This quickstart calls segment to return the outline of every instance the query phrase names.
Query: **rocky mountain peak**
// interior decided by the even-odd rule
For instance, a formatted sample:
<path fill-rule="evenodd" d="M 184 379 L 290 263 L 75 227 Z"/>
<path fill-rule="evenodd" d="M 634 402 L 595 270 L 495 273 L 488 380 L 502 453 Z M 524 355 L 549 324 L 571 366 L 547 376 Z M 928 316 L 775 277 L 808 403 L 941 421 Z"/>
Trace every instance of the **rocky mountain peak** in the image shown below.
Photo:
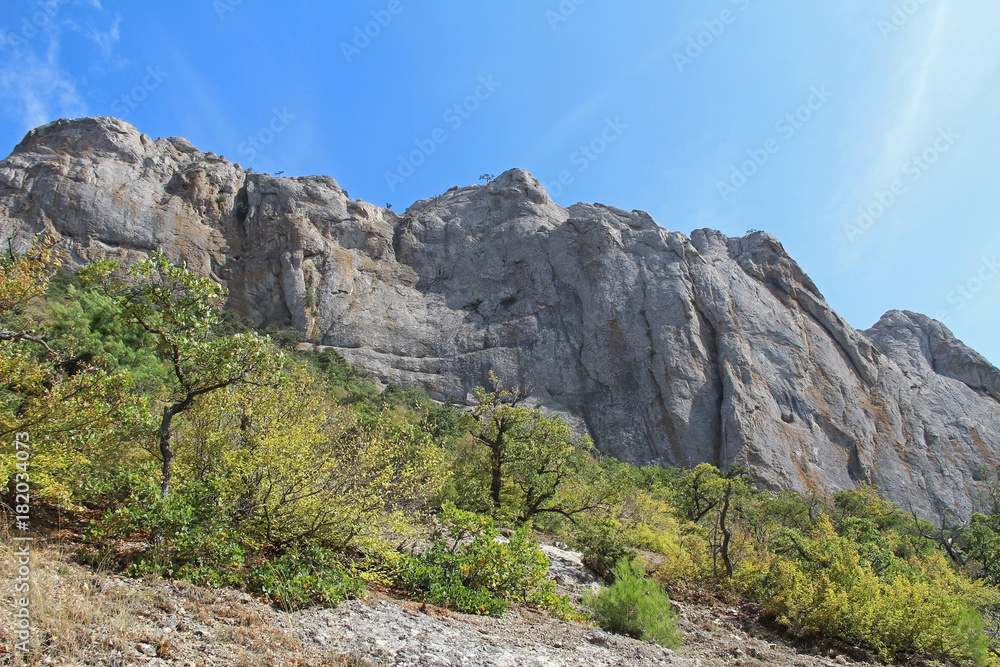
<path fill-rule="evenodd" d="M 467 185 L 415 203 L 402 215 L 349 197 L 330 176 L 280 178 L 253 173 L 178 138 L 152 140 L 120 119 L 93 118 L 56 122 L 32 131 L 0 165 L 0 234 L 25 242 L 37 233 L 57 233 L 77 265 L 104 256 L 130 261 L 156 248 L 227 285 L 231 306 L 262 324 L 289 324 L 387 382 L 422 385 L 434 398 L 466 401 L 492 370 L 507 382 L 528 386 L 535 401 L 591 435 L 601 450 L 632 463 L 744 465 L 768 488 L 835 491 L 870 481 L 903 506 L 934 518 L 949 509 L 967 517 L 974 505 L 981 464 L 994 469 L 1000 453 L 1000 372 L 932 319 L 903 311 L 891 311 L 865 333 L 841 319 L 775 237 L 760 231 L 732 239 L 715 230 L 669 231 L 646 213 L 597 204 L 556 205 L 529 172 L 513 168 L 484 185 Z"/>
<path fill-rule="evenodd" d="M 981 355 L 958 340 L 944 324 L 925 315 L 905 310 L 890 310 L 865 334 L 892 358 L 907 362 L 899 364 L 909 373 L 922 377 L 944 376 L 961 382 L 971 390 L 1000 402 L 1000 371 Z"/>

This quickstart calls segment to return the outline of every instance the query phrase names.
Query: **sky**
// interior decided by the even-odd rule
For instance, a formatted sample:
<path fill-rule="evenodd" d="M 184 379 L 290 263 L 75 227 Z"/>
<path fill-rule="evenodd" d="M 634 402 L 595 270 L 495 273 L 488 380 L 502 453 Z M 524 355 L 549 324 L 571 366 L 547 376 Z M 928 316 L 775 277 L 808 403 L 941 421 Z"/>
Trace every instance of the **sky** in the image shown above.
<path fill-rule="evenodd" d="M 1000 364 L 1000 62 L 1000 4 L 993 0 L 721 0 L 357 1 L 175 0 L 169 3 L 102 0 L 2 0 L 0 7 L 0 155 L 9 153 L 29 129 L 61 117 L 108 115 L 121 117 L 152 137 L 180 136 L 258 172 L 331 175 L 354 197 L 396 209 L 517 166 L 529 170 L 563 207 L 581 200 L 647 211 L 666 229 L 687 233 L 706 226 L 736 237 L 757 228 L 776 235 L 836 310 L 855 328 L 868 329 L 887 309 L 908 309 L 934 316 L 995 364 Z"/>

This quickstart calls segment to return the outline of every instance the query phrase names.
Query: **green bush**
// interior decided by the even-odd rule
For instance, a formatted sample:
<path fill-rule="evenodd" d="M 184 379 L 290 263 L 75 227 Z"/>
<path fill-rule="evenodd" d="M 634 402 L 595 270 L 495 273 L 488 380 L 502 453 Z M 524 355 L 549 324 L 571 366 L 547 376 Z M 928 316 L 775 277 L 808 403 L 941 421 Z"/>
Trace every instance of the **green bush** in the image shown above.
<path fill-rule="evenodd" d="M 582 550 L 584 564 L 596 572 L 607 581 L 613 581 L 615 563 L 635 557 L 636 553 L 631 547 L 623 525 L 609 520 L 603 521 L 586 521 L 581 523 L 573 545 Z"/>
<path fill-rule="evenodd" d="M 550 562 L 536 542 L 529 539 L 526 527 L 516 531 L 507 542 L 498 541 L 499 534 L 492 518 L 456 509 L 452 504 L 446 502 L 440 522 L 447 527 L 432 534 L 430 546 L 421 555 L 408 557 L 401 565 L 402 582 L 421 599 L 434 604 L 451 607 L 463 612 L 486 615 L 501 615 L 511 601 L 523 602 L 535 607 L 553 610 L 557 615 L 573 616 L 568 600 L 554 593 L 554 582 L 544 578 Z"/>
<path fill-rule="evenodd" d="M 674 648 L 681 644 L 682 634 L 677 625 L 676 614 L 670 604 L 669 595 L 660 584 L 647 576 L 644 568 L 636 559 L 623 559 L 613 568 L 614 584 L 601 589 L 596 595 L 588 594 L 585 599 L 600 627 L 610 632 L 648 641 L 654 641 L 665 647 Z"/>
<path fill-rule="evenodd" d="M 285 609 L 296 609 L 314 603 L 326 606 L 334 606 L 348 599 L 362 597 L 366 589 L 363 581 L 350 575 L 342 565 L 336 553 L 327 549 L 312 547 L 300 553 L 289 553 L 259 565 L 250 570 L 247 585 L 251 591 L 262 595 Z"/>
<path fill-rule="evenodd" d="M 218 482 L 183 483 L 168 498 L 162 498 L 154 479 L 123 476 L 121 493 L 125 496 L 120 505 L 90 527 L 86 544 L 78 553 L 79 560 L 96 565 L 112 560 L 126 575 L 139 577 L 154 574 L 208 586 L 237 586 L 261 595 L 284 608 L 293 609 L 314 603 L 330 606 L 364 594 L 365 582 L 347 572 L 333 550 L 310 547 L 250 566 L 251 554 L 262 551 L 260 544 L 246 544 L 246 536 L 238 537 L 237 529 L 227 522 L 220 501 Z M 122 551 L 123 542 L 143 542 L 146 548 L 138 552 Z"/>
<path fill-rule="evenodd" d="M 94 564 L 101 564 L 109 559 L 115 560 L 128 576 L 159 575 L 211 586 L 240 585 L 243 581 L 246 549 L 230 528 L 219 505 L 217 483 L 211 481 L 202 483 L 183 483 L 166 499 L 160 495 L 158 486 L 152 478 L 133 479 L 128 498 L 90 527 L 85 546 L 77 553 L 80 560 Z M 121 553 L 119 548 L 124 541 L 145 542 L 146 548 L 142 551 Z"/>

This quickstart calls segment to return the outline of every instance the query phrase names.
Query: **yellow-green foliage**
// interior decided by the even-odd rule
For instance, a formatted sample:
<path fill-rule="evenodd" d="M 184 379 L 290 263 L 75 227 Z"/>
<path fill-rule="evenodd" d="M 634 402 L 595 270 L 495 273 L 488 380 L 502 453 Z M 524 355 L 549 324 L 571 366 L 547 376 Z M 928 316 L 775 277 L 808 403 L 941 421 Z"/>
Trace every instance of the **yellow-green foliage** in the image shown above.
<path fill-rule="evenodd" d="M 429 546 L 420 554 L 406 558 L 401 564 L 401 581 L 419 598 L 435 604 L 449 606 L 468 613 L 488 615 L 501 615 L 512 601 L 521 602 L 537 608 L 547 609 L 562 617 L 579 619 L 566 598 L 555 594 L 555 582 L 545 577 L 550 561 L 534 540 L 530 539 L 528 527 L 523 525 L 506 540 L 501 541 L 494 521 L 490 517 L 460 510 L 445 502 L 439 521 L 439 528 L 431 534 Z"/>
<path fill-rule="evenodd" d="M 677 517 L 672 506 L 661 494 L 635 487 L 616 507 L 618 520 L 628 545 L 651 552 L 661 556 L 655 559 L 655 576 L 662 581 L 692 583 L 709 581 L 712 576 L 712 561 L 704 556 L 710 549 L 706 532 L 701 526 Z"/>
<path fill-rule="evenodd" d="M 597 456 L 586 438 L 576 438 L 567 423 L 523 405 L 524 392 L 476 389 L 477 407 L 469 415 L 431 401 L 417 389 L 391 386 L 383 391 L 330 349 L 308 360 L 298 353 L 281 354 L 247 325 L 219 311 L 222 288 L 156 255 L 118 277 L 107 262 L 85 271 L 103 294 L 63 273 L 50 280 L 56 262 L 44 244 L 19 257 L 0 257 L 0 493 L 18 481 L 13 432 L 31 434 L 31 493 L 63 502 L 90 501 L 109 507 L 104 518 L 90 527 L 89 559 L 215 584 L 254 582 L 285 601 L 316 599 L 309 591 L 320 586 L 327 603 L 353 593 L 360 579 L 387 585 L 407 566 L 417 588 L 468 609 L 500 608 L 507 598 L 527 599 L 527 593 L 497 596 L 476 579 L 485 572 L 542 581 L 545 563 L 526 533 L 534 524 L 580 546 L 588 563 L 609 575 L 613 565 L 645 549 L 658 579 L 668 586 L 713 585 L 757 600 L 796 636 L 863 646 L 887 662 L 913 653 L 936 659 L 984 663 L 1000 625 L 1000 489 L 994 491 L 994 507 L 949 541 L 864 486 L 829 498 L 787 491 L 777 495 L 758 490 L 740 470 L 638 468 Z M 484 515 L 453 514 L 478 531 L 474 550 L 441 543 L 421 560 L 402 556 L 391 545 L 422 530 L 424 509 L 436 509 L 446 498 Z M 523 524 L 512 546 L 496 544 L 493 519 Z M 562 601 L 532 584 L 532 603 L 559 610 Z M 144 554 L 118 548 L 124 539 L 148 543 Z M 173 460 L 174 486 L 166 484 L 169 464 L 157 471 L 162 459 Z"/>
<path fill-rule="evenodd" d="M 908 655 L 921 655 L 944 660 L 985 662 L 987 648 L 982 633 L 982 622 L 971 603 L 976 586 L 960 580 L 937 553 L 924 561 L 912 563 L 913 570 L 882 577 L 863 561 L 855 544 L 837 534 L 829 517 L 823 516 L 817 522 L 811 534 L 799 542 L 800 558 L 776 557 L 766 572 L 756 573 L 745 567 L 738 574 L 753 595 L 793 633 L 805 637 L 823 637 L 867 648 L 885 662 Z"/>
<path fill-rule="evenodd" d="M 196 478 L 220 477 L 223 481 L 224 505 L 233 507 L 233 518 L 247 536 L 277 547 L 304 542 L 316 542 L 341 547 L 357 539 L 375 537 L 396 518 L 401 510 L 418 510 L 440 489 L 443 452 L 427 435 L 410 425 L 381 418 L 365 418 L 343 407 L 329 403 L 321 385 L 302 368 L 291 369 L 288 380 L 275 387 L 243 386 L 207 396 L 187 415 L 180 429 L 178 469 Z"/>
<path fill-rule="evenodd" d="M 572 429 L 566 421 L 520 404 L 527 396 L 520 390 L 502 388 L 499 379 L 491 372 L 490 377 L 496 391 L 488 392 L 482 387 L 474 388 L 476 404 L 472 412 L 475 422 L 470 440 L 460 444 L 453 470 L 464 479 L 455 486 L 457 499 L 465 508 L 490 512 L 502 521 L 520 524 L 549 517 L 560 517 L 573 521 L 575 516 L 604 507 L 608 498 L 616 493 L 593 456 L 593 446 L 589 436 L 575 437 Z"/>
<path fill-rule="evenodd" d="M 57 345 L 44 329 L 51 322 L 42 297 L 48 288 L 50 276 L 58 264 L 47 244 L 37 243 L 21 256 L 0 258 L 0 490 L 5 489 L 10 481 L 22 481 L 30 477 L 31 495 L 66 502 L 93 478 L 94 470 L 121 456 L 123 449 L 128 449 L 130 430 L 146 418 L 146 403 L 143 397 L 133 395 L 131 379 L 125 374 L 108 372 L 99 361 L 77 354 L 73 347 Z M 19 466 L 14 453 L 14 433 L 26 433 L 31 462 Z"/>

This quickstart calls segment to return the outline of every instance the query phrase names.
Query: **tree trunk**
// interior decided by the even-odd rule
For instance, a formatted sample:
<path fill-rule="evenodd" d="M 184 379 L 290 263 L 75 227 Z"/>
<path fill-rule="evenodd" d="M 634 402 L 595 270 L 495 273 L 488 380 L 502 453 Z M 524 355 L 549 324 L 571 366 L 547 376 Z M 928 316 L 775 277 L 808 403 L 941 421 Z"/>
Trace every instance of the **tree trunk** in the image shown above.
<path fill-rule="evenodd" d="M 491 482 L 490 494 L 494 507 L 499 509 L 501 504 L 502 472 L 502 455 L 499 443 L 492 450 L 492 459 Z"/>
<path fill-rule="evenodd" d="M 181 404 L 176 404 L 164 407 L 163 414 L 159 431 L 159 448 L 162 460 L 161 497 L 166 498 L 169 493 L 172 469 L 172 465 L 175 455 L 171 446 L 171 427 L 172 419 L 182 408 L 177 407 Z"/>
<path fill-rule="evenodd" d="M 723 537 L 720 551 L 725 566 L 727 577 L 732 578 L 734 572 L 734 568 L 729 550 L 731 534 L 726 525 L 726 519 L 729 507 L 730 499 L 732 488 L 732 483 L 730 482 L 727 487 L 724 497 L 719 519 L 719 524 Z"/>

